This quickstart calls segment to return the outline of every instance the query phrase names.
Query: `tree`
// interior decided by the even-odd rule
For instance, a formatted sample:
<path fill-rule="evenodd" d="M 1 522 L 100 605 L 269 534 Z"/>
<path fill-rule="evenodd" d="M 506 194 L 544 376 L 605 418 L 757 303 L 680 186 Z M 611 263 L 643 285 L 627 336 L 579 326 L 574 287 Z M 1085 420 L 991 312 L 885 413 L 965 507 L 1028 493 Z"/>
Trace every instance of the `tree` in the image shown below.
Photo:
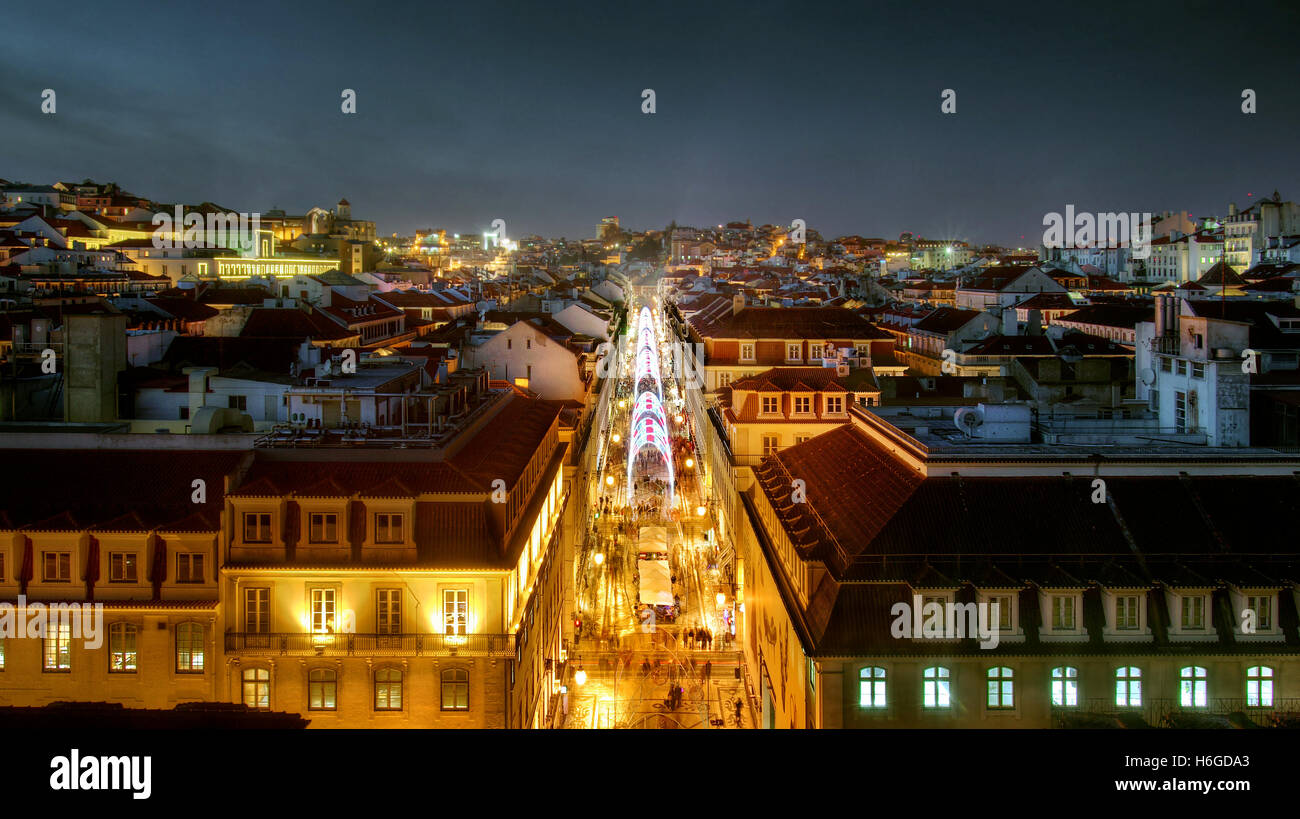
<path fill-rule="evenodd" d="M 661 243 L 649 237 L 645 237 L 637 242 L 629 253 L 628 256 L 630 260 L 639 261 L 649 261 L 656 262 L 660 259 L 662 252 Z"/>

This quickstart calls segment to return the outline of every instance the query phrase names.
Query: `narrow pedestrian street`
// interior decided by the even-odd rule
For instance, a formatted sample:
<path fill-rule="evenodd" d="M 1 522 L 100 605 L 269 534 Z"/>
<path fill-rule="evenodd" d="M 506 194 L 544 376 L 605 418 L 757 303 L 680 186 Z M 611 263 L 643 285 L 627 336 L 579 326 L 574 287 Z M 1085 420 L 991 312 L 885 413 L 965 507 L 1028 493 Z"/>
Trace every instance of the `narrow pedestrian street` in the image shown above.
<path fill-rule="evenodd" d="M 755 724 L 742 656 L 734 638 L 733 588 L 722 572 L 715 519 L 684 399 L 685 385 L 672 367 L 671 342 L 652 303 L 641 302 L 629 310 L 630 328 L 606 426 L 591 433 L 602 436 L 599 468 L 589 483 L 594 513 L 576 556 L 576 638 L 569 653 L 563 723 L 566 728 L 752 728 Z"/>

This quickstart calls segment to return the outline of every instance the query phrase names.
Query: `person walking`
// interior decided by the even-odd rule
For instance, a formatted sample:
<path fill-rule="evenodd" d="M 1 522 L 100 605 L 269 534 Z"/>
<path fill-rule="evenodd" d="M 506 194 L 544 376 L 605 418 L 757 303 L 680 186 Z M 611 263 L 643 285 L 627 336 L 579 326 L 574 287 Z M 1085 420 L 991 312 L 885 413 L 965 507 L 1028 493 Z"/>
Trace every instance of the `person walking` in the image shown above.
<path fill-rule="evenodd" d="M 707 685 L 711 679 L 711 661 L 706 661 L 701 672 L 701 685 Z"/>
<path fill-rule="evenodd" d="M 741 720 L 743 707 L 743 701 L 738 697 L 735 702 L 735 716 L 738 726 Z"/>

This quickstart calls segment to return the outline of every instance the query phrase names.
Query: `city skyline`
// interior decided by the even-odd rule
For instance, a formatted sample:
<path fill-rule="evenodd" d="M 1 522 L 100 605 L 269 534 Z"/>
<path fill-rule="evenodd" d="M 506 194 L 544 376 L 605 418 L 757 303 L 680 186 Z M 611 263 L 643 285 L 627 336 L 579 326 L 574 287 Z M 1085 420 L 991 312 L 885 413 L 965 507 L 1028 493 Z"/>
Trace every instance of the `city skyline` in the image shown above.
<path fill-rule="evenodd" d="M 1297 91 L 1286 83 L 1285 34 L 1297 11 L 1275 4 L 1248 20 L 1140 8 L 1081 20 L 1053 8 L 1006 20 L 961 8 L 931 22 L 900 6 L 843 12 L 772 4 L 693 11 L 674 6 L 651 18 L 607 8 L 576 15 L 490 5 L 470 11 L 414 9 L 338 27 L 330 13 L 304 19 L 270 8 L 263 26 L 218 21 L 198 36 L 182 14 L 160 19 L 93 11 L 58 22 L 71 40 L 112 39 L 112 56 L 87 48 L 49 65 L 20 40 L 0 60 L 10 77 L 0 114 L 15 159 L 6 171 L 24 182 L 113 178 L 134 192 L 171 201 L 214 201 L 239 210 L 300 210 L 345 196 L 390 234 L 443 226 L 468 232 L 504 218 L 512 235 L 587 237 L 600 217 L 617 213 L 628 226 L 711 225 L 728 218 L 783 225 L 798 217 L 827 235 L 918 235 L 1033 247 L 1043 214 L 1074 205 L 1082 210 L 1223 213 L 1228 200 L 1244 206 L 1276 190 L 1290 196 L 1300 173 L 1277 163 L 1297 122 Z M 1114 28 L 1161 32 L 1133 51 Z M 342 90 L 356 91 L 356 114 L 341 113 Z M 1257 114 L 1241 112 L 1243 88 L 1257 94 Z M 943 90 L 956 90 L 956 114 L 941 113 Z M 45 88 L 57 92 L 56 113 L 40 110 Z M 655 90 L 655 114 L 641 113 L 644 89 Z M 287 31 L 317 49 L 288 48 Z M 1247 50 L 1250 61 L 1212 57 Z M 1026 52 L 1043 70 L 1023 70 Z"/>

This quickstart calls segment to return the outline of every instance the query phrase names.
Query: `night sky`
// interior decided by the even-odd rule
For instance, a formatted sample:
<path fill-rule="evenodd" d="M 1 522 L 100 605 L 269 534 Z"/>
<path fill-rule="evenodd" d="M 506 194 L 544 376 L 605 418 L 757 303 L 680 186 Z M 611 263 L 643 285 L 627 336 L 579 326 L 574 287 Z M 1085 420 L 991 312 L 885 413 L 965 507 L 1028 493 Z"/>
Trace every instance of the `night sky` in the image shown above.
<path fill-rule="evenodd" d="M 798 217 L 825 233 L 893 237 L 905 230 L 932 237 L 1037 245 L 1047 211 L 1185 210 L 1214 215 L 1279 190 L 1285 198 L 1300 199 L 1300 45 L 1300 3 L 1029 5 L 996 11 L 993 4 L 630 3 L 476 2 L 455 3 L 29 3 L 8 10 L 0 62 L 0 178 L 33 182 L 113 180 L 135 193 L 164 201 L 213 201 L 233 210 L 301 212 L 349 198 L 356 218 L 374 219 L 383 234 L 433 227 L 473 233 L 505 218 L 508 235 L 593 236 L 600 217 L 617 214 L 632 229 L 737 220 L 786 224 Z M 1242 88 L 1258 92 L 1258 114 L 1241 114 Z M 940 114 L 941 90 L 957 90 L 957 114 Z M 57 91 L 57 114 L 39 112 L 43 88 Z M 344 87 L 358 92 L 356 115 L 339 111 Z M 657 91 L 657 113 L 640 112 L 644 87 Z"/>

